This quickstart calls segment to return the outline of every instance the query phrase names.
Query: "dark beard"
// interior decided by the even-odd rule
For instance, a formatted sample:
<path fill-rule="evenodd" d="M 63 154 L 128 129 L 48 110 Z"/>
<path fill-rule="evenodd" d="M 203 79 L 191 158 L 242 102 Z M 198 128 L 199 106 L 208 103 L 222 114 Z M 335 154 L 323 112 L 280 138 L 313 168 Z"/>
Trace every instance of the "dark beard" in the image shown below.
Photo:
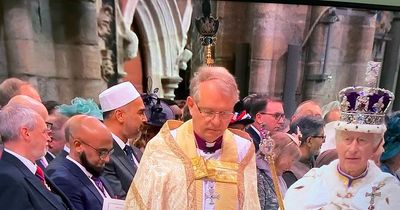
<path fill-rule="evenodd" d="M 99 177 L 102 173 L 104 170 L 104 168 L 102 167 L 97 167 L 90 163 L 89 162 L 87 159 L 85 152 L 82 152 L 79 157 L 82 165 L 85 169 L 95 177 Z"/>

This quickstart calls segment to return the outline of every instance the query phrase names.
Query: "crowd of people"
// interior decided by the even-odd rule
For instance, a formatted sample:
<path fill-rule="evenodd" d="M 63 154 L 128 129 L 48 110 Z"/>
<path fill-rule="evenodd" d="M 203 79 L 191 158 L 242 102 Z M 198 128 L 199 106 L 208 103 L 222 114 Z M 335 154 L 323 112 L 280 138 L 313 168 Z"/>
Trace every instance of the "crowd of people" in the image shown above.
<path fill-rule="evenodd" d="M 97 99 L 74 98 L 70 104 L 61 104 L 55 101 L 42 101 L 40 95 L 32 85 L 16 78 L 8 78 L 0 84 L 0 205 L 9 209 L 58 209 L 101 210 L 105 199 L 124 200 L 124 209 L 230 209 L 263 210 L 286 209 L 290 210 L 329 209 L 400 209 L 400 116 L 400 112 L 387 113 L 394 98 L 393 93 L 383 89 L 371 87 L 348 87 L 338 93 L 338 100 L 321 107 L 315 100 L 301 102 L 290 119 L 285 116 L 283 102 L 278 98 L 253 93 L 241 100 L 235 79 L 226 68 L 202 66 L 190 81 L 190 95 L 183 106 L 171 100 L 159 98 L 156 93 L 139 93 L 130 82 L 120 83 L 101 92 Z"/>

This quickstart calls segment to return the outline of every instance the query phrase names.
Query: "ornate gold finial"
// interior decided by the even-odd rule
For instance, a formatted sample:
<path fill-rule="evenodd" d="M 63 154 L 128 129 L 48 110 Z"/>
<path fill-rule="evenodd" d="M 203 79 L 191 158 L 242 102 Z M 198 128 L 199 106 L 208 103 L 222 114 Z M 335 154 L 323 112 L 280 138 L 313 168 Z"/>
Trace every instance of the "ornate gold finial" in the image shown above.
<path fill-rule="evenodd" d="M 215 18 L 211 16 L 211 5 L 209 1 L 210 0 L 204 0 L 202 4 L 203 17 L 197 18 L 196 17 L 195 24 L 197 29 L 200 34 L 200 40 L 201 44 L 205 47 L 205 63 L 210 66 L 214 64 L 214 60 L 212 51 L 212 47 L 215 45 L 216 41 L 216 34 L 218 30 L 219 26 L 219 22 L 218 18 Z"/>
<path fill-rule="evenodd" d="M 279 209 L 284 210 L 283 197 L 280 190 L 279 182 L 278 177 L 276 171 L 275 163 L 275 159 L 274 148 L 275 144 L 273 140 L 270 136 L 268 131 L 262 125 L 262 129 L 260 130 L 261 136 L 262 134 L 262 139 L 260 143 L 259 148 L 260 152 L 265 156 L 265 161 L 267 161 L 270 167 L 272 181 L 273 181 L 274 188 L 276 195 L 278 201 Z"/>

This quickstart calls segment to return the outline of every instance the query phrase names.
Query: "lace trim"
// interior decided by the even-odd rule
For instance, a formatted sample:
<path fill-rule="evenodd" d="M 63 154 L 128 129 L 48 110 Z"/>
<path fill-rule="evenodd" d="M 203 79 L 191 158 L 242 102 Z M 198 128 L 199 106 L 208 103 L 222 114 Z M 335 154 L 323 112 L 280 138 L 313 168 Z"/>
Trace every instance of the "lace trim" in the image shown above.
<path fill-rule="evenodd" d="M 136 204 L 137 205 L 138 205 L 140 210 L 147 210 L 147 208 L 144 203 L 142 198 L 139 193 L 135 185 L 136 184 L 132 184 L 130 190 L 132 191 L 133 197 L 126 203 L 131 203 L 132 201 L 130 200 L 134 200 Z M 129 204 L 127 206 L 127 208 L 132 208 L 132 206 L 129 206 Z"/>
<path fill-rule="evenodd" d="M 249 162 L 251 161 L 255 153 L 255 149 L 254 144 L 251 144 L 251 145 L 246 155 L 240 163 L 239 165 L 238 174 L 237 180 L 238 180 L 237 184 L 238 190 L 238 195 L 239 209 L 243 209 L 244 205 L 244 196 L 245 192 L 244 181 L 244 171 Z"/>
<path fill-rule="evenodd" d="M 186 185 L 188 186 L 187 203 L 187 208 L 190 209 L 197 210 L 196 199 L 196 198 L 195 175 L 192 166 L 191 160 L 185 155 L 176 142 L 169 133 L 167 130 L 168 134 L 165 135 L 169 137 L 168 138 L 164 140 L 171 150 L 182 162 L 184 164 L 186 176 Z"/>

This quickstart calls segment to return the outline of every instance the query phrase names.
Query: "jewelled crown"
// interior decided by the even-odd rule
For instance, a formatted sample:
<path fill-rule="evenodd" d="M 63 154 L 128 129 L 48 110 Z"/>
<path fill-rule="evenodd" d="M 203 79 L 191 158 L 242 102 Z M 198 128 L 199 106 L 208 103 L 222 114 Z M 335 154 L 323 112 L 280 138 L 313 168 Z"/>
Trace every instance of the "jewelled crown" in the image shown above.
<path fill-rule="evenodd" d="M 379 125 L 384 124 L 385 114 L 388 108 L 394 99 L 394 96 L 392 92 L 384 89 L 379 88 L 375 88 L 365 87 L 357 86 L 359 87 L 348 87 L 343 89 L 339 92 L 339 96 L 341 115 L 341 121 L 354 124 L 369 125 Z"/>

